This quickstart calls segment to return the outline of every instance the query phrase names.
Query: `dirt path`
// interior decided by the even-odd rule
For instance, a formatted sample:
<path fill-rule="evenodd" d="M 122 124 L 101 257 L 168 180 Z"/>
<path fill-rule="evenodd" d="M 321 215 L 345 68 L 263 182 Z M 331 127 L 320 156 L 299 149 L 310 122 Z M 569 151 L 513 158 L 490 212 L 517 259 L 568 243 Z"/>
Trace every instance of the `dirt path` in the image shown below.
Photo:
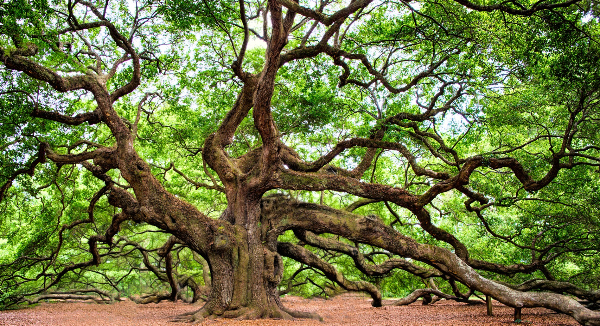
<path fill-rule="evenodd" d="M 487 316 L 485 305 L 471 306 L 450 302 L 439 302 L 432 306 L 423 306 L 419 303 L 401 307 L 389 306 L 374 308 L 370 306 L 370 300 L 356 295 L 342 295 L 329 300 L 317 299 L 305 299 L 294 297 L 287 297 L 282 300 L 287 307 L 298 310 L 317 312 L 323 317 L 324 323 L 305 320 L 290 321 L 276 320 L 245 321 L 223 320 L 206 321 L 201 325 L 244 325 L 291 326 L 328 325 L 351 326 L 357 325 L 432 326 L 515 325 L 512 321 L 513 310 L 498 303 L 494 303 L 494 317 Z M 110 305 L 76 302 L 52 303 L 44 303 L 32 308 L 9 311 L 0 311 L 0 325 L 20 326 L 39 325 L 53 326 L 57 325 L 82 326 L 123 326 L 127 325 L 142 326 L 160 325 L 167 326 L 181 326 L 190 324 L 169 322 L 173 317 L 200 308 L 189 304 L 164 302 L 159 304 L 138 305 L 129 301 L 125 301 Z M 571 317 L 556 314 L 547 309 L 537 308 L 535 309 L 523 309 L 523 325 L 550 325 L 555 326 L 578 325 Z M 392 303 L 387 300 L 385 304 Z"/>

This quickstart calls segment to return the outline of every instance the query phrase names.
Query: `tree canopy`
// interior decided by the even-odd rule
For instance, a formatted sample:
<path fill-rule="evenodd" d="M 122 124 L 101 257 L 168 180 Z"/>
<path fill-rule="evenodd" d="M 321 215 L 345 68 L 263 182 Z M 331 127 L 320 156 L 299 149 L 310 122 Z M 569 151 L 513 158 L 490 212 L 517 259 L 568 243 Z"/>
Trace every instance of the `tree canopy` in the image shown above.
<path fill-rule="evenodd" d="M 0 3 L 0 305 L 5 308 L 51 298 L 115 298 L 129 295 L 140 303 L 161 300 L 207 301 L 190 319 L 198 320 L 210 316 L 246 318 L 319 318 L 314 314 L 292 311 L 280 304 L 280 294 L 329 295 L 341 289 L 369 293 L 376 308 L 384 297 L 406 296 L 398 305 L 433 296 L 465 302 L 483 294 L 514 308 L 545 307 L 570 315 L 583 325 L 600 325 L 599 193 L 600 153 L 600 35 L 598 3 L 592 0 L 486 1 L 267 0 L 250 1 L 108 0 L 103 1 L 17 0 Z"/>

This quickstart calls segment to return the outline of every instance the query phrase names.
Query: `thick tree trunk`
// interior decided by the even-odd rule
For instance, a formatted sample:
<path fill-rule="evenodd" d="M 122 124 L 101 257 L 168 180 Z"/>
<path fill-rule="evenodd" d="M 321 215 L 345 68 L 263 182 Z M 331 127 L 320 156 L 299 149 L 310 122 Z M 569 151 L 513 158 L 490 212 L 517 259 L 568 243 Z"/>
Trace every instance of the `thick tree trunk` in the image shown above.
<path fill-rule="evenodd" d="M 310 318 L 321 318 L 315 314 L 290 311 L 283 306 L 280 300 L 277 287 L 281 280 L 283 269 L 282 259 L 276 251 L 276 243 L 269 243 L 263 233 L 260 221 L 260 198 L 254 199 L 246 194 L 238 191 L 235 195 L 236 200 L 231 202 L 221 218 L 234 224 L 234 235 L 216 235 L 211 246 L 213 250 L 207 253 L 206 258 L 209 264 L 212 277 L 210 294 L 206 303 L 201 309 L 192 315 L 192 320 L 196 321 L 209 317 L 239 318 L 243 319 L 274 318 L 291 319 L 295 317 Z"/>

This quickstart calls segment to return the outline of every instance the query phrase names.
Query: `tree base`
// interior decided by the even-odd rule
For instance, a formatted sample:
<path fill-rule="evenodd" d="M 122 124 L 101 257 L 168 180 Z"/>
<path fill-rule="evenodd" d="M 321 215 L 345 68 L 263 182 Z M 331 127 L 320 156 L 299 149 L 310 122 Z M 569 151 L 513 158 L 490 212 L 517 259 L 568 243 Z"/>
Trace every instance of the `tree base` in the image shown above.
<path fill-rule="evenodd" d="M 311 319 L 323 321 L 322 317 L 315 313 L 298 311 L 291 310 L 277 306 L 264 308 L 254 307 L 244 307 L 233 310 L 228 310 L 220 314 L 217 314 L 212 312 L 205 306 L 198 310 L 176 316 L 172 321 L 175 322 L 181 322 L 200 323 L 206 320 L 210 320 L 222 318 L 242 320 L 271 319 L 293 320 L 298 319 Z"/>

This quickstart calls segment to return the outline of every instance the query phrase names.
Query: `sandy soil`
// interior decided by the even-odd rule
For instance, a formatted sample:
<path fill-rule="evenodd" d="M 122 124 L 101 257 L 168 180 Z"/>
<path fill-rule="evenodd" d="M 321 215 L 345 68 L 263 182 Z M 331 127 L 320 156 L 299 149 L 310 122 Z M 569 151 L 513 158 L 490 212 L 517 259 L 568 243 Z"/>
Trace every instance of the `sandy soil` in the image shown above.
<path fill-rule="evenodd" d="M 400 307 L 388 305 L 393 301 L 385 301 L 383 308 L 374 308 L 370 306 L 370 300 L 364 297 L 350 294 L 345 294 L 329 300 L 319 299 L 306 299 L 294 297 L 287 297 L 282 300 L 287 307 L 297 310 L 316 312 L 324 318 L 323 322 L 307 320 L 286 321 L 273 319 L 252 321 L 220 320 L 205 321 L 202 325 L 246 325 L 289 326 L 338 325 L 342 326 L 367 325 L 439 326 L 512 325 L 513 309 L 506 307 L 499 303 L 494 302 L 494 317 L 487 316 L 485 305 L 469 306 L 465 304 L 442 301 L 430 306 L 423 306 L 419 303 Z M 79 302 L 44 303 L 34 307 L 18 310 L 0 311 L 0 325 L 20 326 L 39 325 L 53 326 L 57 325 L 82 326 L 93 325 L 122 326 L 126 325 L 145 326 L 155 325 L 174 326 L 181 326 L 190 324 L 170 322 L 176 315 L 196 310 L 200 307 L 182 303 L 163 302 L 158 304 L 137 305 L 129 300 L 109 305 Z M 555 326 L 578 325 L 570 316 L 556 314 L 542 307 L 533 309 L 523 309 L 522 315 L 523 321 L 522 325 L 551 325 Z"/>

